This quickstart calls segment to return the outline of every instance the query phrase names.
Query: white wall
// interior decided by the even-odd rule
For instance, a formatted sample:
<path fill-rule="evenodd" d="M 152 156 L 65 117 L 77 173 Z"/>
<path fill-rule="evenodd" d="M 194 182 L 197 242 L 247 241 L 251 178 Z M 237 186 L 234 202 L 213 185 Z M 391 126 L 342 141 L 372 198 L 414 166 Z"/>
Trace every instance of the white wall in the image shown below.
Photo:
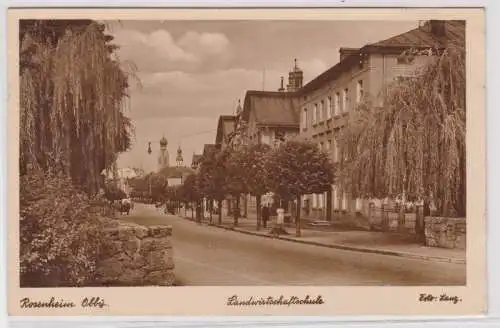
<path fill-rule="evenodd" d="M 182 179 L 180 178 L 168 178 L 168 186 L 172 186 L 181 185 L 182 183 Z"/>

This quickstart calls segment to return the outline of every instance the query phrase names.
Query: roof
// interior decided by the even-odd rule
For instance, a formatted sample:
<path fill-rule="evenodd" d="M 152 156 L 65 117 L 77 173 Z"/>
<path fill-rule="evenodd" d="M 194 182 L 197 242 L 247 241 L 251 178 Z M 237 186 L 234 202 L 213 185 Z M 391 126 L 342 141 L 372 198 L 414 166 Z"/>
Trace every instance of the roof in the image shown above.
<path fill-rule="evenodd" d="M 193 169 L 192 169 L 188 167 L 166 167 L 162 169 L 161 169 L 159 173 L 162 174 L 166 175 L 167 178 L 181 178 L 182 176 L 186 176 L 194 173 Z"/>
<path fill-rule="evenodd" d="M 200 154 L 193 154 L 192 159 L 192 164 L 198 164 L 200 161 L 202 157 L 202 155 Z"/>
<path fill-rule="evenodd" d="M 216 149 L 216 148 L 215 144 L 205 144 L 204 147 L 203 151 L 203 155 L 205 155 L 212 151 Z"/>
<path fill-rule="evenodd" d="M 218 144 L 222 143 L 224 136 L 226 136 L 231 133 L 234 132 L 236 120 L 236 116 L 230 115 L 221 115 L 219 118 L 218 123 L 215 143 Z"/>
<path fill-rule="evenodd" d="M 254 118 L 257 124 L 271 126 L 299 126 L 299 114 L 296 108 L 297 99 L 294 92 L 289 92 L 255 91 L 251 90 L 246 92 L 243 111 L 243 120 L 248 121 L 250 117 Z"/>
<path fill-rule="evenodd" d="M 360 57 L 370 53 L 390 53 L 398 54 L 409 48 L 416 48 L 443 47 L 448 40 L 465 40 L 465 21 L 451 20 L 446 21 L 442 21 L 446 30 L 446 38 L 440 38 L 431 33 L 430 22 L 426 22 L 424 25 L 382 41 L 365 45 L 356 52 L 350 54 L 344 59 L 312 80 L 296 92 L 300 94 L 319 88 L 325 83 L 335 78 L 353 66 L 359 64 Z"/>
<path fill-rule="evenodd" d="M 449 39 L 465 39 L 465 21 L 449 20 L 447 21 L 441 21 L 444 25 L 446 33 L 446 38 L 440 38 L 431 33 L 431 22 L 427 22 L 422 26 L 398 35 L 392 37 L 388 39 L 377 42 L 370 45 L 377 47 L 423 47 L 444 46 L 443 41 Z"/>

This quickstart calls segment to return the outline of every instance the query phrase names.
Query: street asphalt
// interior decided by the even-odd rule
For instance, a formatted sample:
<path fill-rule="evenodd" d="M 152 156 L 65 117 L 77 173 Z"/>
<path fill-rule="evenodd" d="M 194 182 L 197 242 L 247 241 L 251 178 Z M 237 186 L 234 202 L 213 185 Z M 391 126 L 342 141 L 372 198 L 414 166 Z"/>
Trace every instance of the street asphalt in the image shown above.
<path fill-rule="evenodd" d="M 199 224 L 183 218 L 164 214 L 153 208 L 137 203 L 131 216 L 123 216 L 122 219 L 145 225 L 171 225 L 173 230 L 172 235 L 175 269 L 175 274 L 180 285 L 191 286 L 302 285 L 316 286 L 320 285 L 339 286 L 375 286 L 388 285 L 397 286 L 466 285 L 466 264 L 459 264 L 427 261 L 384 255 L 356 252 L 302 244 L 250 235 Z"/>

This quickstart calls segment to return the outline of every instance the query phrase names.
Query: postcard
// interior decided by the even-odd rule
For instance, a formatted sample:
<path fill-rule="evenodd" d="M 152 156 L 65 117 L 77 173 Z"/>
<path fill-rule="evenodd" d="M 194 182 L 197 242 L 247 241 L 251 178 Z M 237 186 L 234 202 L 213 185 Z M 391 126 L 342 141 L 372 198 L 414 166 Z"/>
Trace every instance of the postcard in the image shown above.
<path fill-rule="evenodd" d="M 486 312 L 485 201 L 485 19 L 483 9 L 432 8 L 406 9 L 357 8 L 277 9 L 55 9 L 11 8 L 8 13 L 8 287 L 9 314 L 17 316 L 133 315 L 228 316 L 304 315 L 353 316 L 480 315 Z"/>

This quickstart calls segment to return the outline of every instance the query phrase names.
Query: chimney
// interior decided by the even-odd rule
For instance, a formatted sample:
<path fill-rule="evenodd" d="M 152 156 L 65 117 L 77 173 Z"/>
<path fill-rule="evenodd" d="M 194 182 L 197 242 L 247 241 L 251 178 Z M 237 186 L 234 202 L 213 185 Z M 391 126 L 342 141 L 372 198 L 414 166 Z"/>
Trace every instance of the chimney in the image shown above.
<path fill-rule="evenodd" d="M 342 61 L 346 58 L 352 54 L 358 53 L 357 52 L 361 49 L 357 48 L 349 48 L 341 47 L 339 50 L 340 61 Z"/>
<path fill-rule="evenodd" d="M 445 37 L 446 35 L 446 24 L 444 20 L 430 20 L 431 33 L 435 36 L 438 37 Z"/>
<path fill-rule="evenodd" d="M 285 88 L 284 90 L 284 78 L 282 75 L 281 80 L 281 85 L 279 89 L 277 90 L 280 92 L 284 92 Z"/>

